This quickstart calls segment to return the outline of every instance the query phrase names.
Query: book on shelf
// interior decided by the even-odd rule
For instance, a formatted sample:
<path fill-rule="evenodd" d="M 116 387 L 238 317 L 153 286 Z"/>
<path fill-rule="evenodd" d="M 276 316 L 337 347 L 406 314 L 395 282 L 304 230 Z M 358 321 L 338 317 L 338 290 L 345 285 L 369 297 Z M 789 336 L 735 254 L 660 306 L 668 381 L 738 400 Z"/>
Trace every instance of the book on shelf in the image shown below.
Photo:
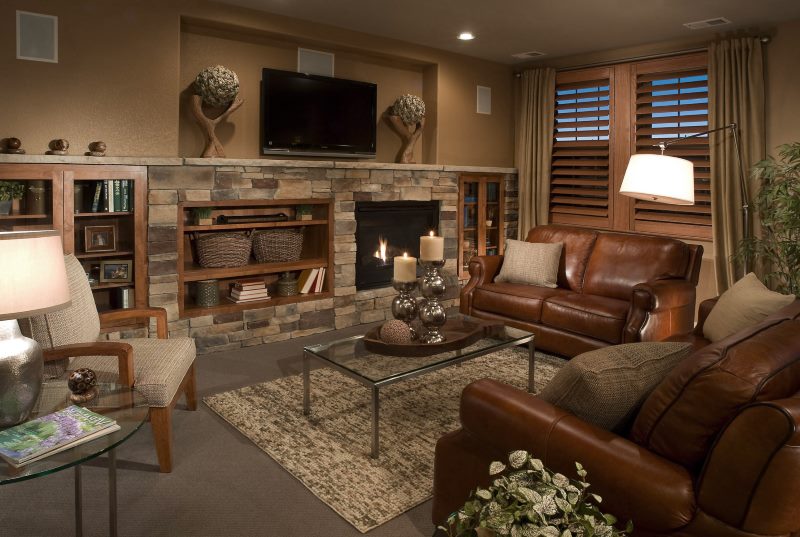
<path fill-rule="evenodd" d="M 112 197 L 109 196 L 109 180 L 102 180 L 103 188 L 103 192 L 102 199 L 103 201 L 102 212 L 109 212 L 110 210 Z"/>
<path fill-rule="evenodd" d="M 300 294 L 305 294 L 310 293 L 312 289 L 316 278 L 319 272 L 319 268 L 315 268 L 313 269 L 306 269 L 302 271 L 300 276 L 298 280 L 298 289 Z"/>
<path fill-rule="evenodd" d="M 130 180 L 123 180 L 121 187 L 121 211 L 126 212 L 131 211 L 130 196 Z"/>
<path fill-rule="evenodd" d="M 315 283 L 314 292 L 321 292 L 324 285 L 324 280 L 326 271 L 326 267 L 320 267 Z"/>
<path fill-rule="evenodd" d="M 18 467 L 41 459 L 67 449 L 111 433 L 120 429 L 115 420 L 76 405 L 72 405 L 66 408 L 4 430 L 0 432 L 0 456 L 13 466 Z"/>
<path fill-rule="evenodd" d="M 95 189 L 94 194 L 92 199 L 91 212 L 99 212 L 100 208 L 100 203 L 102 191 L 102 187 L 103 185 L 102 181 L 96 181 L 95 184 Z"/>
<path fill-rule="evenodd" d="M 236 289 L 232 289 L 230 296 L 236 298 L 246 298 L 265 297 L 269 297 L 268 289 L 258 289 L 241 291 Z"/>
<path fill-rule="evenodd" d="M 232 296 L 225 297 L 230 301 L 234 303 L 244 303 L 262 301 L 270 300 L 272 298 L 266 294 L 262 296 L 248 297 L 236 298 Z"/>
<path fill-rule="evenodd" d="M 122 210 L 122 205 L 121 180 L 113 180 L 113 210 L 110 212 L 118 212 Z"/>
<path fill-rule="evenodd" d="M 254 278 L 250 279 L 240 280 L 235 281 L 232 285 L 232 289 L 237 289 L 241 291 L 247 290 L 262 289 L 266 289 L 266 284 L 264 278 Z"/>

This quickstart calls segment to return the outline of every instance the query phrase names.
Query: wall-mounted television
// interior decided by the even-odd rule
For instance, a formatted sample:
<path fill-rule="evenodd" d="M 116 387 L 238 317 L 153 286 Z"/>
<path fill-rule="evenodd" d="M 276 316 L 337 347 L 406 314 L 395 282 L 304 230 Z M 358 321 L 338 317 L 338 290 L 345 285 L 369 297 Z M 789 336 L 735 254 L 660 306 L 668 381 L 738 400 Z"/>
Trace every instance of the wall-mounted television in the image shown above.
<path fill-rule="evenodd" d="M 262 153 L 266 155 L 295 154 L 360 158 L 374 158 L 376 150 L 376 133 L 377 123 L 376 108 L 377 84 L 264 68 L 262 75 L 262 101 L 261 105 Z"/>

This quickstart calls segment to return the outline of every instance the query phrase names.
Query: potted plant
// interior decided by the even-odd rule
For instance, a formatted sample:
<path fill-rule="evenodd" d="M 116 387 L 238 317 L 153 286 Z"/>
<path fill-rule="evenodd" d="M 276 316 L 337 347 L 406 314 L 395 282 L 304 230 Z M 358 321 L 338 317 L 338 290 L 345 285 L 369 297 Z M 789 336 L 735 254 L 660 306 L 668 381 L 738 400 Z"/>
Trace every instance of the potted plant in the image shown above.
<path fill-rule="evenodd" d="M 22 198 L 24 194 L 25 187 L 23 183 L 15 181 L 0 181 L 0 214 L 5 215 L 11 214 L 12 205 L 14 200 L 18 200 Z"/>
<path fill-rule="evenodd" d="M 616 519 L 611 515 L 602 513 L 598 505 L 602 500 L 598 495 L 586 492 L 590 484 L 585 481 L 587 473 L 580 464 L 576 463 L 578 481 L 572 480 L 559 473 L 554 473 L 545 468 L 541 460 L 531 457 L 528 452 L 520 450 L 509 454 L 509 466 L 495 460 L 490 466 L 489 474 L 496 477 L 490 487 L 477 489 L 463 507 L 448 517 L 447 526 L 438 528 L 452 537 L 479 537 L 500 536 L 523 537 L 570 537 L 585 536 L 612 537 L 629 535 L 633 524 L 629 522 L 625 530 L 615 528 Z"/>
<path fill-rule="evenodd" d="M 196 207 L 192 209 L 192 215 L 196 225 L 212 225 L 213 221 L 211 217 L 212 213 L 212 207 Z"/>
<path fill-rule="evenodd" d="M 754 168 L 754 177 L 761 181 L 760 187 L 754 199 L 755 210 L 759 217 L 761 228 L 760 237 L 753 237 L 740 243 L 735 256 L 740 260 L 746 258 L 762 260 L 765 271 L 765 283 L 770 287 L 780 292 L 800 295 L 800 142 L 779 146 L 779 158 L 770 157 L 756 164 Z"/>
<path fill-rule="evenodd" d="M 312 209 L 311 205 L 298 205 L 296 208 L 296 220 L 312 220 L 313 218 L 312 213 Z"/>

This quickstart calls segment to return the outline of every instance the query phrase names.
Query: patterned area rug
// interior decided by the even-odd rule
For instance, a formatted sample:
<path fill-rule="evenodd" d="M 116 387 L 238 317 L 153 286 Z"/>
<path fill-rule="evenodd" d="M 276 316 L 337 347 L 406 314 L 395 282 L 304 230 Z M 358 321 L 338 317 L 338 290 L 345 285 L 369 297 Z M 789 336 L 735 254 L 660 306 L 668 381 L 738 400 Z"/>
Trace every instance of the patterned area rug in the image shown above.
<path fill-rule="evenodd" d="M 205 403 L 298 479 L 314 494 L 360 531 L 365 533 L 431 498 L 435 442 L 440 436 L 459 427 L 458 407 L 461 390 L 474 380 L 487 376 L 524 389 L 527 383 L 527 350 L 511 348 L 382 388 L 380 395 L 380 457 L 376 460 L 370 459 L 370 389 L 327 367 L 311 371 L 311 417 L 302 416 L 302 376 L 296 375 L 206 397 Z M 537 352 L 535 386 L 537 393 L 566 361 Z"/>

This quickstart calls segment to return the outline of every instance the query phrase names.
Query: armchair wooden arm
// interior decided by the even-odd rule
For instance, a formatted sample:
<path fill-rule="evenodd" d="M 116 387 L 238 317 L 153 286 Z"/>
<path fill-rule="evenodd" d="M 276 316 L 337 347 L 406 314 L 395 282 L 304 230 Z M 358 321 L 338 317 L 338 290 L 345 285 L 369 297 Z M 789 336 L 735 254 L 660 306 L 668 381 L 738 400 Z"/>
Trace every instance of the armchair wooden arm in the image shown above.
<path fill-rule="evenodd" d="M 133 350 L 132 346 L 122 342 L 102 341 L 100 342 L 84 343 L 65 345 L 43 350 L 43 357 L 45 362 L 64 359 L 81 356 L 114 356 L 118 359 L 119 373 L 119 383 L 127 386 L 132 387 L 134 383 L 134 373 Z"/>
<path fill-rule="evenodd" d="M 157 337 L 160 339 L 167 339 L 168 335 L 167 326 L 167 314 L 165 308 L 150 307 L 144 308 L 123 309 L 99 313 L 101 326 L 117 321 L 155 318 L 157 322 Z"/>

